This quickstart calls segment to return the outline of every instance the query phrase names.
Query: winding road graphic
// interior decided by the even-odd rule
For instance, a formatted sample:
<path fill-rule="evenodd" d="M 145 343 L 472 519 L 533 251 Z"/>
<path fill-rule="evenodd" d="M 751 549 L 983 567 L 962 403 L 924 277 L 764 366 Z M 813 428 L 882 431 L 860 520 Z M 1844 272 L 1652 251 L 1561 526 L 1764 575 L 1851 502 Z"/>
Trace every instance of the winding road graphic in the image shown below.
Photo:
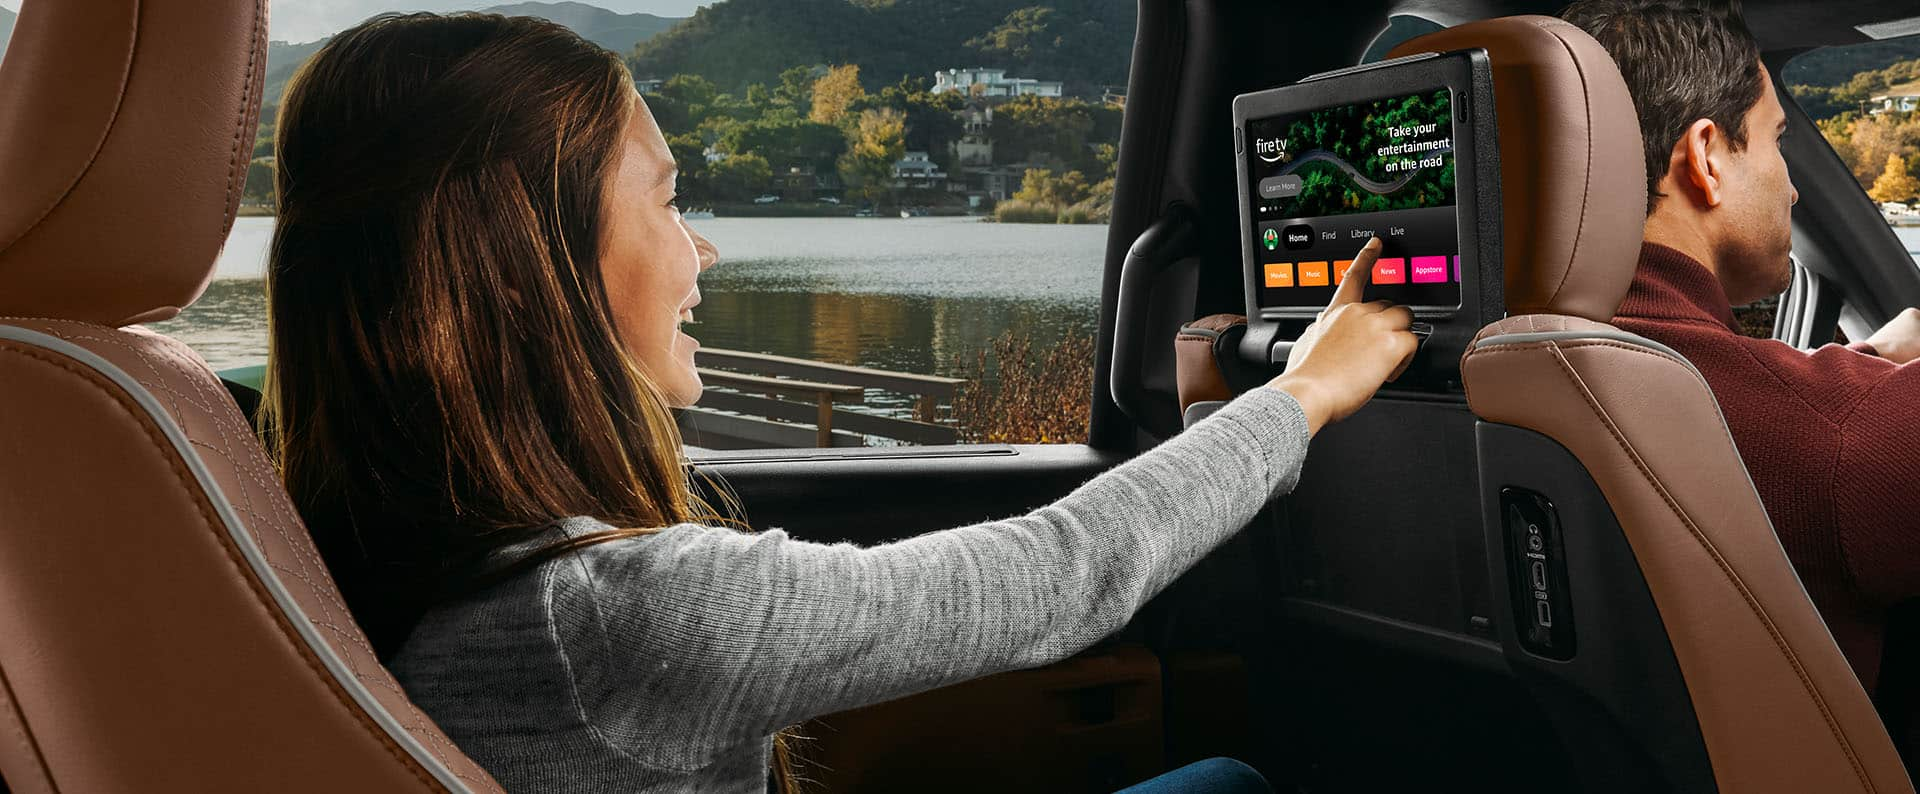
<path fill-rule="evenodd" d="M 1355 185 L 1370 192 L 1383 195 L 1401 189 L 1414 177 L 1418 170 L 1404 172 L 1392 181 L 1384 182 L 1375 181 L 1359 171 L 1343 159 L 1331 152 L 1319 149 L 1311 149 L 1303 152 L 1286 166 L 1278 171 L 1274 176 L 1281 176 L 1291 174 L 1303 165 L 1312 162 L 1329 162 L 1348 176 Z M 1452 147 L 1449 146 L 1419 153 L 1423 156 L 1450 152 Z"/>

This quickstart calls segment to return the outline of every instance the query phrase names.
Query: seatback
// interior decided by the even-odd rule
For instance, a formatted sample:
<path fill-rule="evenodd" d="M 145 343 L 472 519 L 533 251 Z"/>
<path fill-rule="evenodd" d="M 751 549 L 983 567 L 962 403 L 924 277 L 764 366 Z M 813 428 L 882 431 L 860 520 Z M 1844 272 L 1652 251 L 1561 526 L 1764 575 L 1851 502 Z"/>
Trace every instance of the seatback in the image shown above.
<path fill-rule="evenodd" d="M 171 317 L 201 294 L 234 216 L 252 145 L 266 58 L 266 2 L 258 0 L 153 3 L 134 0 L 30 0 L 22 10 L 0 74 L 0 279 L 0 636 L 0 771 L 14 792 L 205 791 L 499 791 L 498 786 L 417 710 L 378 662 L 344 605 L 268 460 L 218 379 L 198 356 L 179 342 L 129 324 Z"/>
<path fill-rule="evenodd" d="M 1501 165 L 1503 256 L 1481 276 L 1504 279 L 1509 317 L 1480 331 L 1461 363 L 1462 393 L 1405 393 L 1390 387 L 1359 413 L 1315 438 L 1298 488 L 1271 511 L 1276 588 L 1284 622 L 1276 642 L 1291 659 L 1272 675 L 1290 680 L 1272 706 L 1303 712 L 1288 737 L 1338 773 L 1298 783 L 1328 790 L 1366 790 L 1413 780 L 1363 766 L 1368 757 L 1418 764 L 1429 786 L 1599 791 L 1907 792 L 1913 789 L 1870 703 L 1805 594 L 1770 527 L 1708 388 L 1688 363 L 1669 349 L 1606 326 L 1632 279 L 1644 222 L 1645 174 L 1634 107 L 1614 63 L 1591 37 L 1556 18 L 1514 17 L 1471 23 L 1404 42 L 1390 56 L 1485 47 L 1493 69 Z M 1182 338 L 1183 387 L 1245 383 L 1246 374 L 1213 377 L 1192 360 L 1220 354 L 1224 323 L 1216 319 Z"/>

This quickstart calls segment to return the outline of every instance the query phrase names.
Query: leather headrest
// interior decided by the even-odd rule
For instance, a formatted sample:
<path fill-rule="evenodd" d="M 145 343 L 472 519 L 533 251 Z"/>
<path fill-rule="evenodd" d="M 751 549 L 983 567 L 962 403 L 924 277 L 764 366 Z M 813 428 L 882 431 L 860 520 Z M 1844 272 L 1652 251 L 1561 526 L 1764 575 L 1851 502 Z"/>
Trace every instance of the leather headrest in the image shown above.
<path fill-rule="evenodd" d="M 203 292 L 233 220 L 253 147 L 266 59 L 266 0 L 193 0 L 187 3 L 128 0 L 29 0 L 21 10 L 0 71 L 0 268 L 0 315 L 85 320 L 114 326 L 171 318 Z"/>
<path fill-rule="evenodd" d="M 1565 314 L 1603 322 L 1611 321 L 1631 282 L 1641 245 L 1646 208 L 1645 166 L 1638 120 L 1630 94 L 1612 59 L 1599 43 L 1577 27 L 1551 16 L 1517 16 L 1472 22 L 1408 40 L 1391 50 L 1390 57 L 1484 47 L 1491 63 L 1499 131 L 1506 301 L 1509 314 Z"/>

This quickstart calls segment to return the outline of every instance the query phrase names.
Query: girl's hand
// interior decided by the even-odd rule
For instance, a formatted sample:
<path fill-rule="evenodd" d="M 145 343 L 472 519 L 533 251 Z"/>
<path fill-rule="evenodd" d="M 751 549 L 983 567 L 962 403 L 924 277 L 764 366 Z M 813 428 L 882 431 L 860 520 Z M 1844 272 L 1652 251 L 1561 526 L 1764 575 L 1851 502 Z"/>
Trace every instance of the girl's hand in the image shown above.
<path fill-rule="evenodd" d="M 1411 310 L 1385 301 L 1359 302 L 1383 244 L 1374 237 L 1358 253 L 1328 306 L 1293 345 L 1283 374 L 1266 385 L 1289 393 L 1303 406 L 1312 434 L 1326 424 L 1349 416 L 1367 402 L 1383 383 L 1398 377 L 1411 361 L 1418 342 L 1409 330 L 1413 317 Z"/>

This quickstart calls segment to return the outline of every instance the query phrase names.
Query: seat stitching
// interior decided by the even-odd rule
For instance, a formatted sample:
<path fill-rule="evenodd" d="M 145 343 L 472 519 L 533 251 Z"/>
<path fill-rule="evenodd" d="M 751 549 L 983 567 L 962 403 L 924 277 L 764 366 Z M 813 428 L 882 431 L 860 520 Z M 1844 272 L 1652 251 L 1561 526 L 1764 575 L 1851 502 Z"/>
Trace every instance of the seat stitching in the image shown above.
<path fill-rule="evenodd" d="M 236 121 L 229 159 L 227 184 L 221 218 L 222 238 L 230 227 L 237 210 L 237 203 L 234 194 L 236 183 L 244 183 L 244 171 L 237 175 L 235 171 L 242 149 L 245 132 L 257 127 L 257 116 L 262 103 L 255 96 L 256 65 L 263 33 L 263 24 L 267 15 L 264 1 L 256 0 L 254 12 L 254 28 L 249 44 L 249 56 L 239 116 Z"/>
<path fill-rule="evenodd" d="M 257 510 L 248 514 L 272 526 L 285 545 L 260 544 L 271 568 L 292 577 L 283 583 L 305 585 L 304 599 L 298 586 L 289 589 L 308 612 L 309 622 L 327 632 L 350 673 L 367 686 L 393 693 L 405 700 L 405 693 L 382 667 L 369 671 L 365 662 L 377 656 L 330 584 L 316 581 L 313 571 L 326 569 L 311 544 L 298 542 L 287 529 L 298 524 L 290 505 L 278 489 L 278 477 L 259 455 L 236 454 L 235 437 L 253 438 L 225 403 L 225 391 L 219 390 L 220 400 L 185 399 L 203 412 L 185 415 L 179 411 L 182 395 L 159 368 L 165 363 L 200 395 L 213 395 L 205 364 L 191 349 L 177 340 L 160 334 L 133 334 L 133 338 L 154 341 L 152 347 L 131 344 L 128 334 L 84 321 L 50 320 L 56 324 L 77 326 L 89 333 L 69 332 L 65 335 L 72 341 L 84 341 L 125 350 L 151 377 L 152 385 L 172 396 L 173 420 L 197 447 L 219 450 L 238 476 L 252 475 L 273 511 L 273 520 L 264 519 Z M 453 746 L 424 720 L 424 716 L 407 700 L 402 709 L 412 721 L 401 723 L 418 737 L 424 735 L 441 749 Z M 207 419 L 224 444 L 216 445 L 200 436 L 188 418 Z M 477 779 L 460 771 L 444 752 L 429 748 L 457 778 L 479 786 Z M 257 538 L 261 535 L 255 523 L 245 528 Z M 290 555 L 295 568 L 290 568 L 280 559 Z M 17 318 L 48 323 L 49 318 Z M 364 658 L 346 650 L 364 651 Z M 251 505 L 250 490 L 242 492 Z M 235 482 L 245 488 L 244 479 Z"/>
<path fill-rule="evenodd" d="M 326 690 L 365 729 L 378 738 L 383 748 L 418 780 L 432 788 L 439 788 L 428 772 L 408 754 L 351 699 L 306 643 L 287 636 L 291 622 L 242 559 L 232 540 L 216 529 L 225 525 L 212 510 L 211 498 L 193 477 L 179 454 L 161 434 L 155 423 L 158 419 L 134 410 L 127 402 L 131 397 L 118 388 L 109 388 L 95 380 L 100 375 L 84 369 L 67 359 L 33 347 L 8 346 L 12 352 L 77 376 L 83 383 L 110 398 L 118 408 L 141 428 L 144 436 L 168 466 L 182 492 L 189 496 L 202 520 L 202 528 L 211 534 L 231 567 L 255 597 L 255 606 L 262 609 L 280 630 L 276 636 L 300 658 L 310 671 L 331 684 Z"/>
<path fill-rule="evenodd" d="M 1642 476 L 1659 494 L 1668 508 L 1710 556 L 1765 628 L 1779 651 L 1795 672 L 1804 689 L 1821 713 L 1831 734 L 1839 745 L 1860 781 L 1870 793 L 1876 789 L 1821 693 L 1777 626 L 1743 580 L 1651 471 L 1587 388 L 1555 340 L 1529 344 L 1497 346 L 1508 351 L 1520 351 L 1529 348 L 1546 348 L 1616 443 L 1634 464 Z M 1671 361 L 1671 357 L 1658 352 L 1612 342 L 1578 342 L 1569 347 L 1600 346 L 1615 347 L 1654 356 Z"/>

